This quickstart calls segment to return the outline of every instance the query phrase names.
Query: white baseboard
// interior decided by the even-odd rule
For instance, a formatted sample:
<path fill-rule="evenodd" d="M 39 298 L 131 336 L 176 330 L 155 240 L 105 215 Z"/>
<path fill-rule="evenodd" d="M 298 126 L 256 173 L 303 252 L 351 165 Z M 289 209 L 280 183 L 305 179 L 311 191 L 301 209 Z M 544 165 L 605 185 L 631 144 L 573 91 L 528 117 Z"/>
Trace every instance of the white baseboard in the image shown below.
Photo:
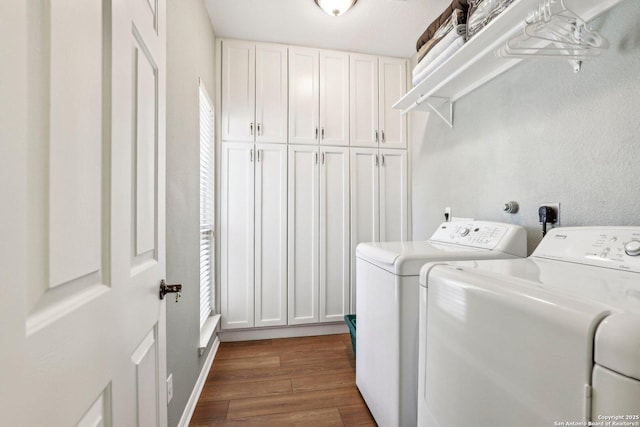
<path fill-rule="evenodd" d="M 224 330 L 219 332 L 219 337 L 222 342 L 244 341 L 252 340 L 269 339 L 325 335 L 348 333 L 348 328 L 344 322 L 335 323 L 320 325 L 304 325 L 280 327 L 259 328 L 235 330 Z"/>
<path fill-rule="evenodd" d="M 181 418 L 178 424 L 178 427 L 188 427 L 196 407 L 198 401 L 206 381 L 209 372 L 220 344 L 220 340 L 218 336 L 216 336 L 211 349 L 204 363 L 193 390 L 184 410 Z"/>

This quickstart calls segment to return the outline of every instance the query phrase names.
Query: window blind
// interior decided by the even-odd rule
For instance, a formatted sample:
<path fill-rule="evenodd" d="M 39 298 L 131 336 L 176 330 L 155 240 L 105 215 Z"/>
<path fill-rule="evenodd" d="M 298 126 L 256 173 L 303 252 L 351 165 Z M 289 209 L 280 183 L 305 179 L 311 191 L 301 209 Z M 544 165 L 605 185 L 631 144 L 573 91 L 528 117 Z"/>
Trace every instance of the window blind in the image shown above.
<path fill-rule="evenodd" d="M 200 155 L 200 329 L 207 319 L 213 312 L 215 305 L 214 277 L 215 255 L 214 227 L 215 221 L 215 208 L 214 199 L 215 195 L 214 180 L 214 112 L 212 103 L 204 87 L 201 82 L 199 91 Z"/>

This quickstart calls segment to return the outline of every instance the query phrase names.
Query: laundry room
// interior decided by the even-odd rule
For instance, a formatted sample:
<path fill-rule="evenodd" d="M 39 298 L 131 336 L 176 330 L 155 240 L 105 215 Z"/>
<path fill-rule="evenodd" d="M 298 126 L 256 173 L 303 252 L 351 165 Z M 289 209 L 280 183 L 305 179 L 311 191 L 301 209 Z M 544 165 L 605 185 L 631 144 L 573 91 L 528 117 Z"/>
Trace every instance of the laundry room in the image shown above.
<path fill-rule="evenodd" d="M 0 196 L 5 209 L 0 209 L 0 365 L 9 367 L 0 386 L 0 426 L 248 426 L 513 427 L 620 425 L 640 427 L 640 36 L 640 0 L 3 0 L 0 4 Z"/>

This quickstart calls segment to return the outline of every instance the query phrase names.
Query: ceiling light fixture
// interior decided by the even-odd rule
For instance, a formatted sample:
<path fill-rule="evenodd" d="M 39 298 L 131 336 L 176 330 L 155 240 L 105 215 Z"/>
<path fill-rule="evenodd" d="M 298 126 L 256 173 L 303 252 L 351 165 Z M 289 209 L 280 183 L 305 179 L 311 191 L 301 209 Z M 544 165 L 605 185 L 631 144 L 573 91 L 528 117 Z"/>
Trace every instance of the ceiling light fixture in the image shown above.
<path fill-rule="evenodd" d="M 317 5 L 328 14 L 333 16 L 337 16 L 341 15 L 350 9 L 358 0 L 314 0 Z"/>

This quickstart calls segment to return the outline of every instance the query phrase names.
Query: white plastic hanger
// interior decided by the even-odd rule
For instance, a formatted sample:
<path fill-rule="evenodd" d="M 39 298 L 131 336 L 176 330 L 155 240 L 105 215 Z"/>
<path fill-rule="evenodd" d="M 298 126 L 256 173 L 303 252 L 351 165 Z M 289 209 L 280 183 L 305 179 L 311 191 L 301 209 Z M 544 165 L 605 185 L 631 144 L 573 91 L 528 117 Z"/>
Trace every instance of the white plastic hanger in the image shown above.
<path fill-rule="evenodd" d="M 505 46 L 495 51 L 499 56 L 524 58 L 533 57 L 553 59 L 566 59 L 572 64 L 575 72 L 580 72 L 582 61 L 600 54 L 602 50 L 608 48 L 608 42 L 600 34 L 593 30 L 576 14 L 566 7 L 563 0 L 545 0 L 527 16 L 522 34 L 517 35 L 506 42 Z"/>

